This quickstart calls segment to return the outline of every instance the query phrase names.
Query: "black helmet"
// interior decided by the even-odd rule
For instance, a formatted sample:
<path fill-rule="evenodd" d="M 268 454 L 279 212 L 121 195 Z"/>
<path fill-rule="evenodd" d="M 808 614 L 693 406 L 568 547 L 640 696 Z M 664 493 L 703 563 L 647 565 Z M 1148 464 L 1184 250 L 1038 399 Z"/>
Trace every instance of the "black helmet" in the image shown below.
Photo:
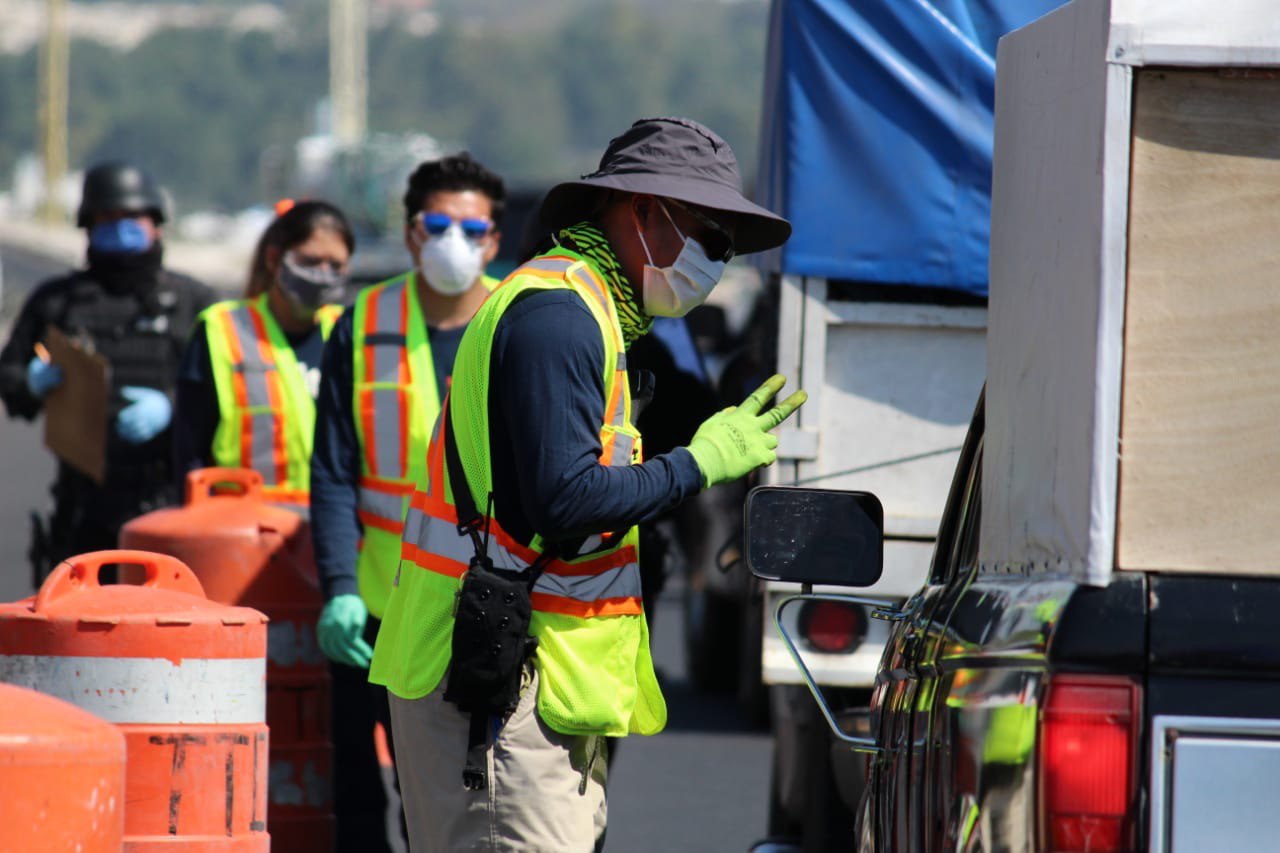
<path fill-rule="evenodd" d="M 82 197 L 77 216 L 77 227 L 89 227 L 95 214 L 115 210 L 146 211 L 158 225 L 165 221 L 165 199 L 158 186 L 149 175 L 137 167 L 123 162 L 109 162 L 96 165 L 86 172 L 83 185 Z"/>

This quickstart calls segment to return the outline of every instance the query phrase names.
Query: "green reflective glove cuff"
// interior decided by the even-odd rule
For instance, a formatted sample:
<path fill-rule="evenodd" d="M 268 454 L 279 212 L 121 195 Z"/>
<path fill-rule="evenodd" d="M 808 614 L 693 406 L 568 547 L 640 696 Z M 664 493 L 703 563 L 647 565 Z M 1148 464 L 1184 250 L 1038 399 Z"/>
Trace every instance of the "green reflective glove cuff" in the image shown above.
<path fill-rule="evenodd" d="M 722 482 L 726 479 L 723 460 L 723 453 L 713 440 L 709 439 L 704 435 L 695 435 L 686 448 L 692 456 L 702 475 L 704 489 L 709 488 Z"/>

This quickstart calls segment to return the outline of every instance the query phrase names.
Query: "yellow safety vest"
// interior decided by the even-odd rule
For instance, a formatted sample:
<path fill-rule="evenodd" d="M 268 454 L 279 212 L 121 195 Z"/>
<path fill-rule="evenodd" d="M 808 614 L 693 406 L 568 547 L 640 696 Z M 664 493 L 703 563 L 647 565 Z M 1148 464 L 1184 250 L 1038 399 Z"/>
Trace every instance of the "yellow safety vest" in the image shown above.
<path fill-rule="evenodd" d="M 309 505 L 309 465 L 313 442 L 315 404 L 303 371 L 284 334 L 271 313 L 265 292 L 254 300 L 219 302 L 202 312 L 220 414 L 212 445 L 213 462 L 216 466 L 253 469 L 263 476 L 265 493 L 276 502 L 301 506 Z M 323 306 L 316 314 L 323 336 L 326 340 L 342 309 L 339 305 Z"/>
<path fill-rule="evenodd" d="M 359 594 L 374 617 L 382 618 L 400 555 L 403 520 L 413 488 L 423 476 L 428 430 L 439 414 L 441 395 L 413 271 L 360 291 L 353 308 L 353 413 L 360 450 L 361 474 L 358 486 L 358 516 L 363 529 L 356 574 Z M 481 281 L 490 290 L 497 286 L 496 280 L 486 276 Z"/>
<path fill-rule="evenodd" d="M 537 289 L 567 289 L 579 294 L 597 321 L 605 344 L 602 371 L 606 420 L 600 427 L 601 464 L 622 466 L 641 461 L 640 436 L 630 421 L 631 407 L 622 336 L 612 298 L 600 276 L 578 254 L 558 248 L 518 268 L 482 306 L 464 336 L 455 363 L 453 385 L 429 444 L 425 483 L 414 489 L 405 523 L 400 564 L 375 649 L 369 680 L 408 700 L 425 696 L 438 687 L 450 662 L 454 599 L 474 551 L 470 538 L 458 532 L 453 490 L 444 462 L 443 425 L 447 417 L 452 425 L 459 457 L 477 507 L 486 507 L 492 486 L 488 423 L 489 360 L 497 326 L 505 310 L 523 294 Z M 537 706 L 540 717 L 551 729 L 568 734 L 655 734 L 666 725 L 666 707 L 653 670 L 639 574 L 637 529 L 633 527 L 620 536 L 595 536 L 582 546 L 576 558 L 550 560 L 533 589 L 530 633 L 538 639 L 535 661 L 539 674 Z M 533 563 L 542 552 L 541 539 L 519 543 L 491 518 L 489 555 L 497 568 L 519 571 Z"/>

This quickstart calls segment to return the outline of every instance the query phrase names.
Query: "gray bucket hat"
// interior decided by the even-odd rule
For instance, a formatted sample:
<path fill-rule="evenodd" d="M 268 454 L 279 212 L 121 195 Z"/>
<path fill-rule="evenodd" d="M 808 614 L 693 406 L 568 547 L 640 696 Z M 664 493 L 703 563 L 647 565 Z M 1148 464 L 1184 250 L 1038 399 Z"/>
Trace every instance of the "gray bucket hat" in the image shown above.
<path fill-rule="evenodd" d="M 596 171 L 579 179 L 555 185 L 543 200 L 538 219 L 546 229 L 555 230 L 575 224 L 591 213 L 600 190 L 615 190 L 666 197 L 708 209 L 733 214 L 736 227 L 735 252 L 744 254 L 772 249 L 787 241 L 792 229 L 789 221 L 745 199 L 736 157 L 727 142 L 705 126 L 686 118 L 665 117 L 641 119 L 610 142 Z"/>

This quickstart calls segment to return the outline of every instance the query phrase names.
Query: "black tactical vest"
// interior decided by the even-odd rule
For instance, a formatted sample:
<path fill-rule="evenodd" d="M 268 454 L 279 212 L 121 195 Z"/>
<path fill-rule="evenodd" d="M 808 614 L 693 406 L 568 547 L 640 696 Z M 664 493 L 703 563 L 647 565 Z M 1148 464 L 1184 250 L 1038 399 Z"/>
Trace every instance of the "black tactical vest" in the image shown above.
<path fill-rule="evenodd" d="M 206 287 L 187 277 L 161 269 L 153 284 L 126 292 L 107 290 L 90 271 L 77 271 L 48 289 L 50 302 L 41 312 L 49 324 L 90 345 L 111 364 L 111 387 L 107 425 L 107 479 L 101 491 L 111 495 L 112 502 L 141 505 L 142 510 L 172 500 L 172 458 L 170 430 L 166 429 L 148 442 L 133 446 L 120 440 L 110 425 L 127 402 L 119 395 L 122 386 L 139 385 L 160 389 L 172 395 L 182 354 L 189 333 L 199 312 L 211 302 L 212 294 Z M 64 491 L 84 492 L 88 481 L 61 465 L 59 479 Z"/>

